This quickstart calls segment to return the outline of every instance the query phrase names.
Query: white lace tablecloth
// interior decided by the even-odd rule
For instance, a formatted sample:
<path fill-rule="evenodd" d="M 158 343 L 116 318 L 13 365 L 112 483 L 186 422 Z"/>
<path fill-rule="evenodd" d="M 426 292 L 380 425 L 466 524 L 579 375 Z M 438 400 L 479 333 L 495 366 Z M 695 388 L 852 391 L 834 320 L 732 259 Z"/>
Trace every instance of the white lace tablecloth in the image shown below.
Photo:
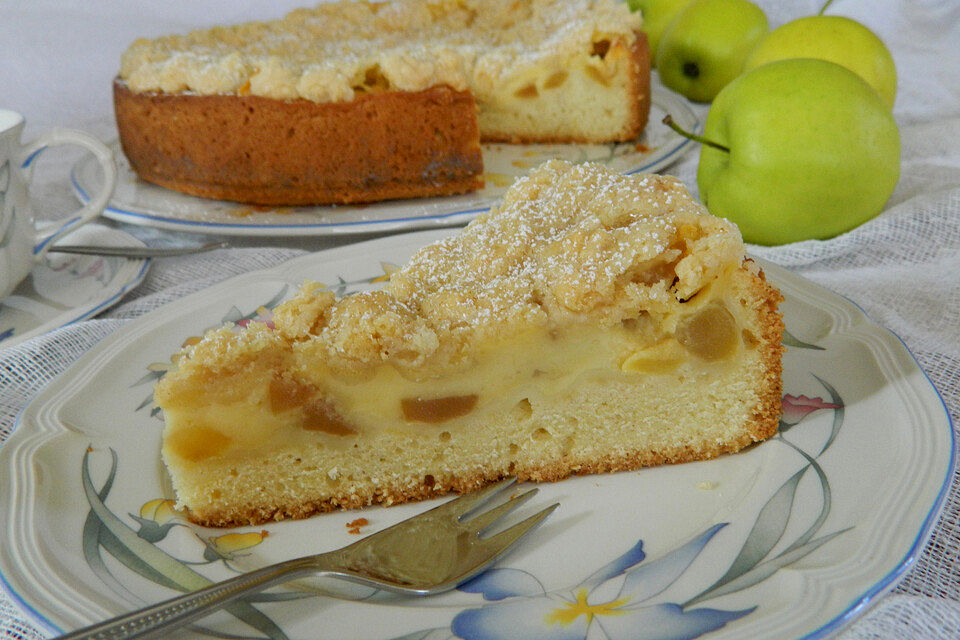
<path fill-rule="evenodd" d="M 895 112 L 902 135 L 902 180 L 882 216 L 834 240 L 806 242 L 778 248 L 755 248 L 753 252 L 853 299 L 876 321 L 892 329 L 905 341 L 942 395 L 956 425 L 960 416 L 960 4 L 953 0 L 837 0 L 829 13 L 852 16 L 874 29 L 889 45 L 899 68 L 899 91 Z M 126 3 L 34 0 L 0 3 L 0 106 L 19 110 L 28 117 L 27 139 L 52 125 L 78 126 L 103 135 L 110 112 L 109 83 L 122 50 L 136 36 L 178 31 L 215 20 L 229 21 L 275 16 L 298 2 L 258 3 L 252 0 L 224 3 L 211 0 L 144 0 Z M 269 239 L 237 241 L 237 247 L 202 255 L 154 262 L 144 282 L 118 306 L 97 317 L 0 351 L 0 443 L 9 436 L 16 417 L 38 390 L 97 342 L 127 322 L 163 304 L 237 274 L 278 264 L 299 254 L 360 239 Z M 960 638 L 960 482 L 956 476 L 943 514 L 922 554 L 897 587 L 843 633 L 844 640 Z M 66 155 L 44 160 L 35 191 L 45 214 L 76 207 L 63 177 L 73 158 Z M 42 637 L 22 611 L 0 594 L 0 636 L 35 639 Z M 817 11 L 818 2 L 761 2 L 774 25 Z M 122 227 L 153 245 L 198 239 L 140 228 Z M 696 150 L 670 169 L 695 190 Z"/>

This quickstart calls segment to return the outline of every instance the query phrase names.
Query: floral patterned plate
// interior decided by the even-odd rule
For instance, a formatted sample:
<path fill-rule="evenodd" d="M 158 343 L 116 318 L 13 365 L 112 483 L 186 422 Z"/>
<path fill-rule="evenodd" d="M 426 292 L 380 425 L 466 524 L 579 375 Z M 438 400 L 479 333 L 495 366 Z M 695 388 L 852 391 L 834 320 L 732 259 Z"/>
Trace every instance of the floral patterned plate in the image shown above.
<path fill-rule="evenodd" d="M 483 144 L 486 187 L 478 192 L 463 195 L 392 201 L 367 205 L 266 208 L 188 196 L 140 180 L 132 170 L 116 141 L 112 143 L 119 170 L 118 183 L 105 215 L 128 223 L 181 231 L 224 235 L 291 236 L 373 233 L 464 224 L 497 201 L 517 176 L 525 175 L 529 169 L 551 158 L 561 158 L 572 161 L 599 161 L 625 173 L 655 172 L 678 160 L 691 146 L 690 141 L 676 134 L 660 121 L 668 112 L 687 130 L 699 131 L 701 127 L 698 117 L 683 98 L 654 84 L 652 95 L 652 106 L 648 125 L 639 139 L 625 143 L 599 145 L 579 144 L 525 145 Z M 75 193 L 84 203 L 102 180 L 93 156 L 86 156 L 75 165 L 71 177 Z"/>
<path fill-rule="evenodd" d="M 941 507 L 954 457 L 951 426 L 941 400 L 902 343 L 849 302 L 777 267 L 766 269 L 785 294 L 786 339 L 784 411 L 778 434 L 763 444 L 711 461 L 576 478 L 541 486 L 541 495 L 528 509 L 558 500 L 561 508 L 517 550 L 486 573 L 451 593 L 425 599 L 403 598 L 337 583 L 309 580 L 240 602 L 183 634 L 227 638 L 508 639 L 671 640 L 700 638 L 820 638 L 833 634 L 894 584 L 919 553 Z M 6 590 L 50 633 L 72 629 L 266 563 L 339 547 L 427 508 L 424 503 L 328 514 L 308 519 L 226 531 L 190 525 L 172 508 L 171 491 L 158 457 L 161 423 L 151 408 L 151 388 L 178 347 L 220 323 L 270 322 L 270 309 L 306 278 L 323 281 L 342 295 L 377 284 L 417 248 L 448 233 L 432 231 L 387 238 L 298 258 L 279 267 L 237 277 L 136 320 L 103 341 L 45 389 L 22 414 L 15 432 L 0 452 L 0 570 Z"/>
<path fill-rule="evenodd" d="M 0 349 L 83 319 L 91 317 L 115 304 L 128 292 L 143 280 L 150 260 L 113 257 L 72 255 L 49 253 L 32 271 L 10 296 L 0 299 Z M 69 236 L 67 244 L 114 246 L 143 246 L 142 242 L 126 233 L 93 223 L 80 228 Z"/>

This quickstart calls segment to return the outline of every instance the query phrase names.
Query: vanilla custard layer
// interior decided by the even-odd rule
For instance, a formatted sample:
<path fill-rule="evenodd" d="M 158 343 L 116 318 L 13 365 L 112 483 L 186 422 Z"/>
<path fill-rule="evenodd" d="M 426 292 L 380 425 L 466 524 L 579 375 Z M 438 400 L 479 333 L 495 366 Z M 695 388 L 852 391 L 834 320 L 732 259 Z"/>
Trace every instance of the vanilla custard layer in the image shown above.
<path fill-rule="evenodd" d="M 742 307 L 724 284 L 718 281 L 681 306 L 677 314 L 655 318 L 646 314 L 603 329 L 589 323 L 550 328 L 532 325 L 520 333 L 481 347 L 459 371 L 441 378 L 413 381 L 388 364 L 376 368 L 372 375 L 359 380 L 342 378 L 295 346 L 278 358 L 238 370 L 228 376 L 200 382 L 194 395 L 182 389 L 176 405 L 167 404 L 164 409 L 166 424 L 163 453 L 166 462 L 189 466 L 199 462 L 241 463 L 246 457 L 261 459 L 270 451 L 299 450 L 309 447 L 346 453 L 357 440 L 380 436 L 421 439 L 426 446 L 455 436 L 485 415 L 528 417 L 536 407 L 562 406 L 586 387 L 614 388 L 641 383 L 642 379 L 665 384 L 684 382 L 703 388 L 756 359 L 757 338 Z"/>

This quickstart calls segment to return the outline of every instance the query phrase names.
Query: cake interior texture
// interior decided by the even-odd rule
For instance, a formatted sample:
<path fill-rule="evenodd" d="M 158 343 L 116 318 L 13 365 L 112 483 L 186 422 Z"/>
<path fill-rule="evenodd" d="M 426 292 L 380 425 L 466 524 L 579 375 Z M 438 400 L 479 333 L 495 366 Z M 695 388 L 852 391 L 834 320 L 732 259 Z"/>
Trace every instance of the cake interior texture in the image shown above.
<path fill-rule="evenodd" d="M 348 203 L 461 193 L 483 187 L 480 141 L 517 143 L 556 142 L 604 143 L 637 139 L 645 126 L 650 106 L 650 60 L 638 13 L 613 0 L 394 0 L 372 3 L 348 0 L 297 10 L 278 20 L 219 27 L 134 42 L 123 55 L 120 72 L 114 83 L 114 103 L 121 145 L 134 170 L 145 180 L 194 195 L 268 205 Z"/>
<path fill-rule="evenodd" d="M 275 309 L 272 327 L 255 323 L 238 332 L 224 326 L 176 356 L 177 366 L 160 381 L 154 394 L 166 421 L 162 454 L 181 505 L 196 522 L 216 526 L 254 523 L 376 503 L 390 504 L 476 488 L 509 474 L 522 480 L 551 481 L 578 474 L 636 469 L 643 466 L 706 459 L 736 450 L 774 434 L 779 416 L 782 322 L 777 307 L 781 297 L 745 253 L 735 225 L 707 214 L 675 179 L 653 175 L 623 176 L 598 165 L 551 161 L 514 183 L 500 207 L 482 215 L 456 236 L 423 248 L 380 289 L 336 299 L 330 291 L 308 282 L 294 298 Z"/>

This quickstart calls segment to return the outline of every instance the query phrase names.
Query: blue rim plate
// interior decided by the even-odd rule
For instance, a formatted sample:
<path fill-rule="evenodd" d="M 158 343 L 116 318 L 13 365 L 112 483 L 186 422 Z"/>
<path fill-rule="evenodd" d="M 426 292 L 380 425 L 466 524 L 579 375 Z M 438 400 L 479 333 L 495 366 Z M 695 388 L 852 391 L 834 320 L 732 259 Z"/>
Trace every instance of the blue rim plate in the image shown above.
<path fill-rule="evenodd" d="M 740 453 L 710 461 L 575 478 L 542 486 L 538 503 L 562 503 L 550 521 L 493 570 L 453 592 L 428 599 L 405 599 L 332 583 L 306 581 L 204 623 L 220 637 L 426 639 L 577 638 L 746 638 L 789 640 L 828 637 L 862 613 L 895 583 L 917 558 L 945 500 L 955 459 L 952 426 L 942 400 L 902 342 L 847 300 L 771 264 L 764 269 L 785 294 L 784 414 L 776 437 Z M 355 540 L 346 526 L 360 514 L 348 512 L 227 531 L 194 527 L 171 510 L 171 493 L 158 457 L 161 422 L 151 409 L 151 388 L 180 344 L 211 326 L 269 319 L 269 309 L 307 279 L 330 283 L 340 295 L 374 285 L 417 248 L 450 233 L 436 230 L 395 236 L 304 256 L 269 270 L 239 276 L 141 317 L 101 342 L 43 390 L 20 416 L 16 430 L 0 453 L 0 571 L 6 591 L 47 631 L 56 632 L 88 624 L 184 589 L 283 559 L 338 547 Z M 366 534 L 427 508 L 422 503 L 363 510 Z"/>
<path fill-rule="evenodd" d="M 701 122 L 686 99 L 655 85 L 652 91 L 652 105 L 649 123 L 638 141 L 601 145 L 573 144 L 531 145 L 483 144 L 486 187 L 478 192 L 464 195 L 393 201 L 359 206 L 292 207 L 269 210 L 240 204 L 188 196 L 142 181 L 133 173 L 116 140 L 109 144 L 115 153 L 119 171 L 118 184 L 104 215 L 127 223 L 180 231 L 226 235 L 269 236 L 297 236 L 378 233 L 465 224 L 496 202 L 515 178 L 549 158 L 603 162 L 623 173 L 656 172 L 679 160 L 692 146 L 691 141 L 678 135 L 660 121 L 669 112 L 680 125 L 692 131 L 701 131 Z M 93 156 L 84 156 L 71 170 L 71 183 L 78 198 L 85 203 L 102 180 Z"/>

